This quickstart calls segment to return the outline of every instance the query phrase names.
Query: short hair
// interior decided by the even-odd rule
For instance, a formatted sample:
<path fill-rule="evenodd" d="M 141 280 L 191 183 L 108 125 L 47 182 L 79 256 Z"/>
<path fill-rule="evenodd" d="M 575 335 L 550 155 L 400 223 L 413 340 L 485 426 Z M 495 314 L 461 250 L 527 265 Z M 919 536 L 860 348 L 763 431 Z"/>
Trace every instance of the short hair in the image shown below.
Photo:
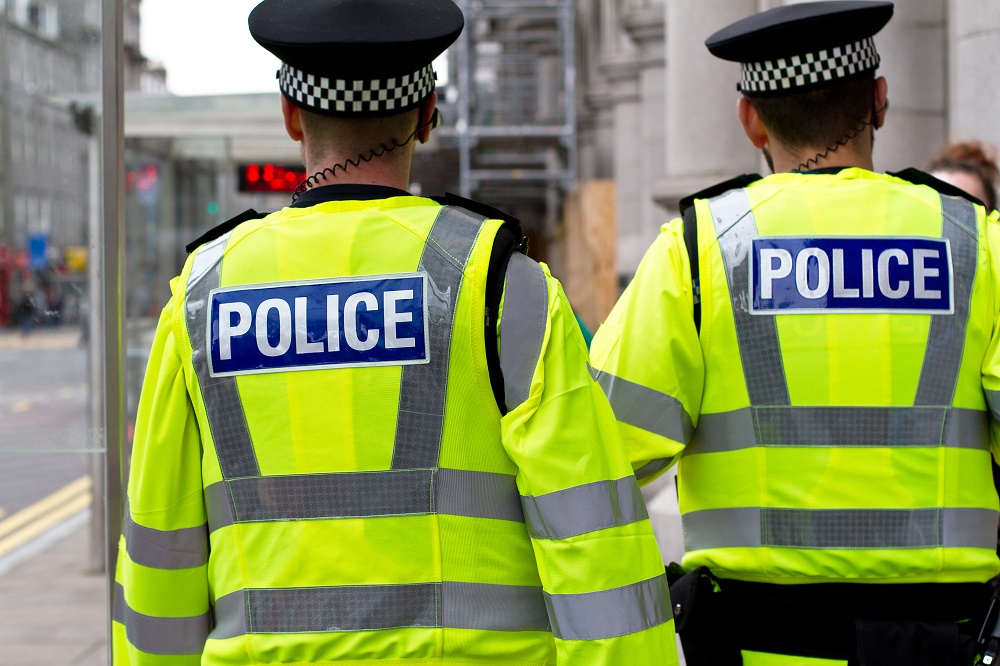
<path fill-rule="evenodd" d="M 413 109 L 402 113 L 389 116 L 362 118 L 347 118 L 322 115 L 300 107 L 300 115 L 305 142 L 309 144 L 310 148 L 319 152 L 332 151 L 352 157 L 357 154 L 367 154 L 373 151 L 378 151 L 383 145 L 388 148 L 404 144 L 416 129 L 417 110 Z"/>
<path fill-rule="evenodd" d="M 778 96 L 746 96 L 757 111 L 765 127 L 779 142 L 792 149 L 830 147 L 842 141 L 866 121 L 871 122 L 875 91 L 874 73 L 862 78 L 849 80 L 811 91 Z"/>
<path fill-rule="evenodd" d="M 937 153 L 925 169 L 929 172 L 949 171 L 965 173 L 978 179 L 981 184 L 986 195 L 986 205 L 989 212 L 997 208 L 997 196 L 996 185 L 1000 178 L 1000 168 L 998 168 L 996 150 L 984 145 L 978 141 L 969 141 L 950 144 Z"/>

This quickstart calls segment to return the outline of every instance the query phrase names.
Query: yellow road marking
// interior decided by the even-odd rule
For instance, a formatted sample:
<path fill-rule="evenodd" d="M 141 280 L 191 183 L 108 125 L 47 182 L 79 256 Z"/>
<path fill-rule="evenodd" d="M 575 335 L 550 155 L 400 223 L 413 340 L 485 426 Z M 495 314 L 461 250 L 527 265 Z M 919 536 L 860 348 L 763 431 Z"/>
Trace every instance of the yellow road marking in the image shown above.
<path fill-rule="evenodd" d="M 0 540 L 0 557 L 5 555 L 43 533 L 47 530 L 90 506 L 92 499 L 89 494 L 83 494 L 64 504 L 53 512 L 46 514 L 41 518 L 9 536 Z"/>
<path fill-rule="evenodd" d="M 0 522 L 0 539 L 31 522 L 51 512 L 59 510 L 60 506 L 64 505 L 80 496 L 85 497 L 90 502 L 91 477 L 83 476 L 45 498 L 8 517 Z"/>
<path fill-rule="evenodd" d="M 12 413 L 22 413 L 27 411 L 32 408 L 32 402 L 29 400 L 22 400 L 12 404 L 8 410 Z"/>
<path fill-rule="evenodd" d="M 7 515 L 7 514 L 6 510 L 2 507 L 0 507 L 0 519 L 1 519 Z"/>

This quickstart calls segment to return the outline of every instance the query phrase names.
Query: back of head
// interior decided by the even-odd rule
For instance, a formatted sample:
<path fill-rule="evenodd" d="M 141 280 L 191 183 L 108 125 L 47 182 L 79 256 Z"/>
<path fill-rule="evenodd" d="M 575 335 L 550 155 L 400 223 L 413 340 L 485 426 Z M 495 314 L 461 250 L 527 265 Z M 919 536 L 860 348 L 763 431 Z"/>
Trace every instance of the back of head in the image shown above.
<path fill-rule="evenodd" d="M 791 149 L 832 146 L 854 133 L 859 133 L 871 120 L 873 113 L 872 102 L 875 92 L 875 78 L 871 75 L 860 79 L 853 79 L 810 91 L 778 96 L 750 96 L 751 101 L 761 117 L 762 121 L 775 138 Z"/>
<path fill-rule="evenodd" d="M 950 183 L 970 191 L 969 193 L 983 200 L 989 211 L 997 208 L 997 184 L 1000 180 L 1000 168 L 997 163 L 997 151 L 975 140 L 950 144 L 936 154 L 926 168 L 927 171 Z M 973 191 L 968 187 L 963 187 L 964 183 L 952 182 L 948 176 L 955 173 L 967 175 L 973 179 L 973 183 L 979 185 L 979 191 Z"/>
<path fill-rule="evenodd" d="M 881 61 L 872 38 L 890 19 L 893 13 L 893 3 L 880 1 L 838 0 L 784 5 L 747 17 L 715 32 L 705 42 L 710 52 L 721 59 L 741 63 L 741 80 L 736 87 L 751 103 L 771 137 L 792 151 L 814 148 L 835 150 L 861 134 L 869 124 L 876 125 L 879 109 L 873 109 L 877 84 L 874 74 Z"/>

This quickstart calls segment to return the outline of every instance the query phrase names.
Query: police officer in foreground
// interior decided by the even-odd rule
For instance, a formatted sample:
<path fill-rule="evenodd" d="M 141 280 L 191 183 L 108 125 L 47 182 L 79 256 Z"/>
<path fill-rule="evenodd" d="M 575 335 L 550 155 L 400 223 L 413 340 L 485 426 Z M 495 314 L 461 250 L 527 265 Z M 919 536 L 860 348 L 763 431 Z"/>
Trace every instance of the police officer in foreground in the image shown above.
<path fill-rule="evenodd" d="M 787 5 L 744 19 L 713 34 L 706 43 L 713 55 L 742 63 L 738 117 L 751 143 L 764 153 L 775 174 L 739 177 L 681 201 L 682 218 L 665 225 L 592 345 L 592 366 L 612 402 L 640 481 L 648 482 L 676 462 L 686 549 L 683 566 L 689 573 L 670 588 L 688 666 L 746 664 L 972 665 L 978 652 L 995 649 L 995 614 L 985 620 L 991 595 L 986 583 L 1000 571 L 996 548 L 998 501 L 989 470 L 1000 432 L 1000 333 L 998 329 L 1000 254 L 997 214 L 919 171 L 885 174 L 872 171 L 872 135 L 883 123 L 887 106 L 887 82 L 874 74 L 879 61 L 872 38 L 892 17 L 892 3 L 843 1 Z"/>
<path fill-rule="evenodd" d="M 313 176 L 292 205 L 266 217 L 226 225 L 196 243 L 159 322 L 140 403 L 118 571 L 113 646 L 115 664 L 474 664 L 677 664 L 673 625 L 663 567 L 642 499 L 607 400 L 587 371 L 586 348 L 563 290 L 547 269 L 518 252 L 523 240 L 517 221 L 469 201 L 416 198 L 406 191 L 413 144 L 425 142 L 436 123 L 433 62 L 460 34 L 464 17 L 451 0 L 265 0 L 249 15 L 252 36 L 283 61 L 279 76 L 285 125 Z"/>

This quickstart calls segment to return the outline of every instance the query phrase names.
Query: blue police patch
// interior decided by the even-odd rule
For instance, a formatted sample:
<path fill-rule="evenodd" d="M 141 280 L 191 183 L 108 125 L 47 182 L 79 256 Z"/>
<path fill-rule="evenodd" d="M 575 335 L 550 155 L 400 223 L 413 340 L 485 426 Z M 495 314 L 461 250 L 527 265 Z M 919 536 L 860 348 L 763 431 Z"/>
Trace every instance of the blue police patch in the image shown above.
<path fill-rule="evenodd" d="M 208 339 L 210 343 L 210 374 L 215 376 L 348 367 L 429 363 L 426 297 L 426 275 L 419 273 L 234 287 L 216 289 L 211 292 L 208 316 Z"/>
<path fill-rule="evenodd" d="M 901 237 L 764 237 L 751 240 L 750 311 L 755 314 L 856 313 L 888 313 L 953 314 L 953 271 L 950 244 L 946 239 Z"/>

